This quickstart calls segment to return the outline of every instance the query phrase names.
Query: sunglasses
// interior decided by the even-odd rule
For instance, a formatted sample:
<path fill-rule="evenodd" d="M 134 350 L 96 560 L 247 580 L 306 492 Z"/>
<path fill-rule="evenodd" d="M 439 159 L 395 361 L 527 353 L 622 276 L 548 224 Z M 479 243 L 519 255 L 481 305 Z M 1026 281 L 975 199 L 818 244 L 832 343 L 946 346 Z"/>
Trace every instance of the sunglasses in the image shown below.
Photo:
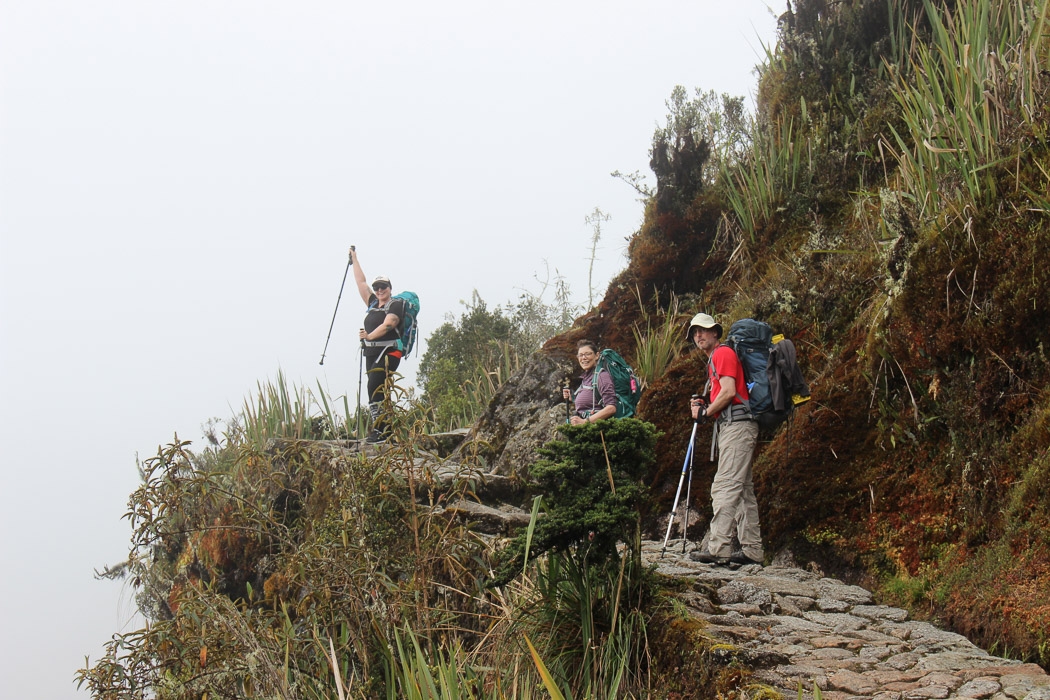
<path fill-rule="evenodd" d="M 373 291 L 377 291 L 382 290 L 390 288 L 390 285 L 385 283 L 377 283 L 372 286 Z"/>

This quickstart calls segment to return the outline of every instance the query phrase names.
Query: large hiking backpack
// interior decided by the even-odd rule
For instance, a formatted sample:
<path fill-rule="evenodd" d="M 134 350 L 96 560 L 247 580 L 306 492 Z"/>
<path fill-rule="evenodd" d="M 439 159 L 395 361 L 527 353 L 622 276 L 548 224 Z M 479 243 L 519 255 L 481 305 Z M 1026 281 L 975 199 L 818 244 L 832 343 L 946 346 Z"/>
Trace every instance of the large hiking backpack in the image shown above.
<path fill-rule="evenodd" d="M 418 333 L 417 319 L 420 309 L 419 297 L 411 291 L 404 291 L 392 296 L 392 300 L 396 299 L 404 302 L 404 316 L 399 323 L 399 338 L 395 341 L 378 341 L 368 344 L 372 346 L 394 347 L 402 352 L 402 357 L 407 357 L 413 349 Z M 378 302 L 374 300 L 369 309 L 377 308 Z"/>
<path fill-rule="evenodd" d="M 762 431 L 772 431 L 790 417 L 796 405 L 809 400 L 810 392 L 797 364 L 796 353 L 793 343 L 781 335 L 774 336 L 768 324 L 752 319 L 740 319 L 732 325 L 726 339 L 726 345 L 735 351 L 743 367 L 749 395 L 748 408 Z"/>
<path fill-rule="evenodd" d="M 417 319 L 420 309 L 420 304 L 418 295 L 410 291 L 403 291 L 392 296 L 393 299 L 401 299 L 404 303 L 404 316 L 400 324 L 400 338 L 398 342 L 398 349 L 402 351 L 404 357 L 408 357 L 413 350 L 418 333 Z"/>
<path fill-rule="evenodd" d="M 642 391 L 641 382 L 627 362 L 614 350 L 607 348 L 600 352 L 596 364 L 593 385 L 596 392 L 598 384 L 598 374 L 603 371 L 608 372 L 613 380 L 617 401 L 616 419 L 634 416 Z"/>

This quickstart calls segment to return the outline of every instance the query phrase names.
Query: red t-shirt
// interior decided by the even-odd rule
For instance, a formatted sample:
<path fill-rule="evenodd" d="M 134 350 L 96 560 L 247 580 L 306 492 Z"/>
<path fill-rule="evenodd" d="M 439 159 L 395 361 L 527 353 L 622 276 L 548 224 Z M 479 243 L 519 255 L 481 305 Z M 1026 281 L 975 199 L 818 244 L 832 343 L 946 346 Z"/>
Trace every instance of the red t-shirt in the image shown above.
<path fill-rule="evenodd" d="M 743 368 L 735 352 L 730 348 L 724 345 L 719 345 L 713 352 L 708 365 L 708 372 L 711 385 L 710 392 L 710 399 L 713 404 L 722 389 L 718 377 L 729 376 L 734 378 L 736 385 L 736 394 L 730 404 L 741 404 L 748 399 L 749 395 Z"/>

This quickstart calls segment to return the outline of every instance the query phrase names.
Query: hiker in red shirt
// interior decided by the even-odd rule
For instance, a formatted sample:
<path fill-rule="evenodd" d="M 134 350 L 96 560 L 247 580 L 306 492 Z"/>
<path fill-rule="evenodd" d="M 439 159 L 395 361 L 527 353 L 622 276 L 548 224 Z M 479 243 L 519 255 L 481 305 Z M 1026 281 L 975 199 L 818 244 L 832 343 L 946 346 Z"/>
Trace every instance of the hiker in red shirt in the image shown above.
<path fill-rule="evenodd" d="M 711 488 L 713 513 L 707 550 L 693 551 L 690 556 L 693 560 L 720 565 L 735 564 L 761 564 L 764 558 L 759 523 L 759 517 L 752 479 L 752 460 L 757 442 L 759 428 L 748 407 L 748 389 L 742 365 L 733 349 L 721 344 L 722 328 L 709 314 L 700 313 L 693 317 L 687 332 L 688 338 L 709 358 L 708 371 L 710 390 L 710 403 L 706 405 L 699 399 L 691 400 L 691 413 L 695 420 L 715 420 L 711 459 L 717 450 L 718 466 Z M 742 551 L 732 552 L 732 540 L 735 533 Z"/>

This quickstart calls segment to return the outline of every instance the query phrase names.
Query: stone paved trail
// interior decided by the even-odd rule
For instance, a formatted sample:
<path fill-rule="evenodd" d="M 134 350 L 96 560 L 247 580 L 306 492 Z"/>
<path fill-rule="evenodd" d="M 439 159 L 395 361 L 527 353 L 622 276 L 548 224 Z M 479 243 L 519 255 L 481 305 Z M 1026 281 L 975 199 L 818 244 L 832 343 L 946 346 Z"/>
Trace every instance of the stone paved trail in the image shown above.
<path fill-rule="evenodd" d="M 732 569 L 689 561 L 680 540 L 671 542 L 661 557 L 661 542 L 644 542 L 643 557 L 665 575 L 694 578 L 693 591 L 680 596 L 693 615 L 706 621 L 708 633 L 741 649 L 741 656 L 754 670 L 753 681 L 771 686 L 788 698 L 797 698 L 799 682 L 809 698 L 815 682 L 826 699 L 869 698 L 876 700 L 915 700 L 957 698 L 1004 700 L 1050 700 L 1050 677 L 1038 666 L 992 656 L 960 635 L 938 629 L 929 623 L 909 620 L 906 610 L 874 604 L 870 591 L 792 566 L 745 566 Z"/>

